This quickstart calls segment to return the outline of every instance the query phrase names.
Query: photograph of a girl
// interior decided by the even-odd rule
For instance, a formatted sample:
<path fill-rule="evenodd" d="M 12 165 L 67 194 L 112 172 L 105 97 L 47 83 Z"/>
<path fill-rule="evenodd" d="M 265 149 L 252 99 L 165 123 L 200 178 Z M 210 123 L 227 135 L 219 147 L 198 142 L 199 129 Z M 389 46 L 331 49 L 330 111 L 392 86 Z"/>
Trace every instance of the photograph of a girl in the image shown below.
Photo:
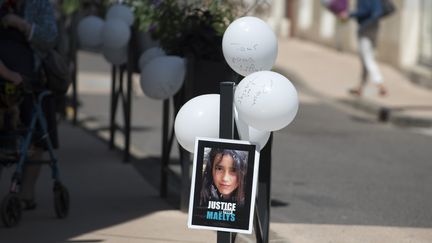
<path fill-rule="evenodd" d="M 209 200 L 216 201 L 225 201 L 236 202 L 238 206 L 243 206 L 245 198 L 244 185 L 244 179 L 247 172 L 247 152 L 237 150 L 214 148 L 206 148 L 204 152 L 204 162 L 203 182 L 200 195 L 200 206 L 207 206 Z"/>
<path fill-rule="evenodd" d="M 216 141 L 198 140 L 198 150 L 195 155 L 193 180 L 191 192 L 191 203 L 189 211 L 189 227 L 194 228 L 206 228 L 214 230 L 221 230 L 233 232 L 249 233 L 251 231 L 252 211 L 255 200 L 255 188 L 256 168 L 258 156 L 255 146 L 244 141 L 231 140 L 215 139 Z"/>

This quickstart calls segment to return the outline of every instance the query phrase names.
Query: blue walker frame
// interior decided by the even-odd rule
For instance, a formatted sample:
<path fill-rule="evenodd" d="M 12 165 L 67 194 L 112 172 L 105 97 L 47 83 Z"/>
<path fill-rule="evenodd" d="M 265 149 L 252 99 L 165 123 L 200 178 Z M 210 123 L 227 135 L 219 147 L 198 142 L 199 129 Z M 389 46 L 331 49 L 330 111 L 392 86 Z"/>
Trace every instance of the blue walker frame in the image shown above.
<path fill-rule="evenodd" d="M 43 99 L 52 93 L 48 90 L 43 90 L 37 97 L 33 97 L 33 106 L 30 126 L 25 128 L 25 133 L 23 137 L 18 135 L 18 141 L 24 139 L 22 143 L 19 141 L 18 160 L 6 160 L 1 162 L 0 166 L 16 163 L 16 167 L 11 180 L 11 184 L 8 195 L 2 200 L 0 207 L 1 218 L 6 227 L 12 227 L 18 224 L 21 218 L 23 207 L 22 209 L 21 201 L 18 196 L 20 189 L 22 175 L 25 164 L 49 164 L 51 169 L 51 176 L 54 181 L 54 185 L 53 189 L 54 193 L 54 203 L 56 214 L 58 218 L 63 218 L 67 217 L 69 209 L 69 193 L 65 186 L 61 183 L 59 173 L 58 162 L 49 134 L 46 118 L 43 111 L 42 104 Z M 41 133 L 41 138 L 47 147 L 50 158 L 49 160 L 28 160 L 28 151 L 32 142 L 32 138 L 36 131 Z M 39 122 L 40 130 L 36 130 L 37 122 Z"/>

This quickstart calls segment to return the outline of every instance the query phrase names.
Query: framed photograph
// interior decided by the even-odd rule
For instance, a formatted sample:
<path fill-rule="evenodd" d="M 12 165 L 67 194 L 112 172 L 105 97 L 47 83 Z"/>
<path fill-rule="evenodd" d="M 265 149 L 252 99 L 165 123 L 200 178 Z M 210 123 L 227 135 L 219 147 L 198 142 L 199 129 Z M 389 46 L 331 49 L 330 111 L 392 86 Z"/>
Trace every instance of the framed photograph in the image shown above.
<path fill-rule="evenodd" d="M 259 157 L 259 151 L 257 151 L 256 146 L 247 141 L 222 139 L 197 138 L 195 146 L 188 220 L 188 228 L 203 229 L 251 234 L 253 225 Z"/>

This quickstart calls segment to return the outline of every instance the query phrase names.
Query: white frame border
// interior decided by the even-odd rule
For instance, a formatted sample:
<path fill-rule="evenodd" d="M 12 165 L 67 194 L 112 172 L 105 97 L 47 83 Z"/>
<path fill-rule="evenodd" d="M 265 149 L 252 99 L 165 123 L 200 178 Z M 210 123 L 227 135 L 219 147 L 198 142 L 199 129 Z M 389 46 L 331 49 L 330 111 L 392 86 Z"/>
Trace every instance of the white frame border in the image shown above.
<path fill-rule="evenodd" d="M 257 150 L 259 149 L 257 145 L 252 143 L 248 141 L 242 140 L 226 139 L 216 138 L 196 137 L 194 147 L 194 151 L 193 168 L 191 178 L 191 186 L 189 202 L 188 219 L 188 228 L 195 229 L 201 229 L 218 231 L 239 233 L 252 234 L 255 205 L 257 188 L 257 184 L 259 164 L 259 160 L 260 152 Z M 227 143 L 238 144 L 255 145 L 255 150 L 254 163 L 252 183 L 251 204 L 249 215 L 249 223 L 248 230 L 236 229 L 231 228 L 207 226 L 197 225 L 192 225 L 192 216 L 194 200 L 195 182 L 196 172 L 197 168 L 198 145 L 198 141 L 205 141 Z"/>

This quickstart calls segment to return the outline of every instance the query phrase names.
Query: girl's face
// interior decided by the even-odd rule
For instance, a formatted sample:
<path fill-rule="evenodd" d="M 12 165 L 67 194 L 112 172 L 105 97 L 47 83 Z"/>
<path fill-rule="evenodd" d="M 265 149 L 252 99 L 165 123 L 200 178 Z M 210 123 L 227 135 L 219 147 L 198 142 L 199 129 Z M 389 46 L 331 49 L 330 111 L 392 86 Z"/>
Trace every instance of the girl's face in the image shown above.
<path fill-rule="evenodd" d="M 238 187 L 238 180 L 236 168 L 234 166 L 234 161 L 232 157 L 228 155 L 224 155 L 219 163 L 215 162 L 212 169 L 213 181 L 217 188 L 224 198 L 229 198 L 234 190 Z"/>

